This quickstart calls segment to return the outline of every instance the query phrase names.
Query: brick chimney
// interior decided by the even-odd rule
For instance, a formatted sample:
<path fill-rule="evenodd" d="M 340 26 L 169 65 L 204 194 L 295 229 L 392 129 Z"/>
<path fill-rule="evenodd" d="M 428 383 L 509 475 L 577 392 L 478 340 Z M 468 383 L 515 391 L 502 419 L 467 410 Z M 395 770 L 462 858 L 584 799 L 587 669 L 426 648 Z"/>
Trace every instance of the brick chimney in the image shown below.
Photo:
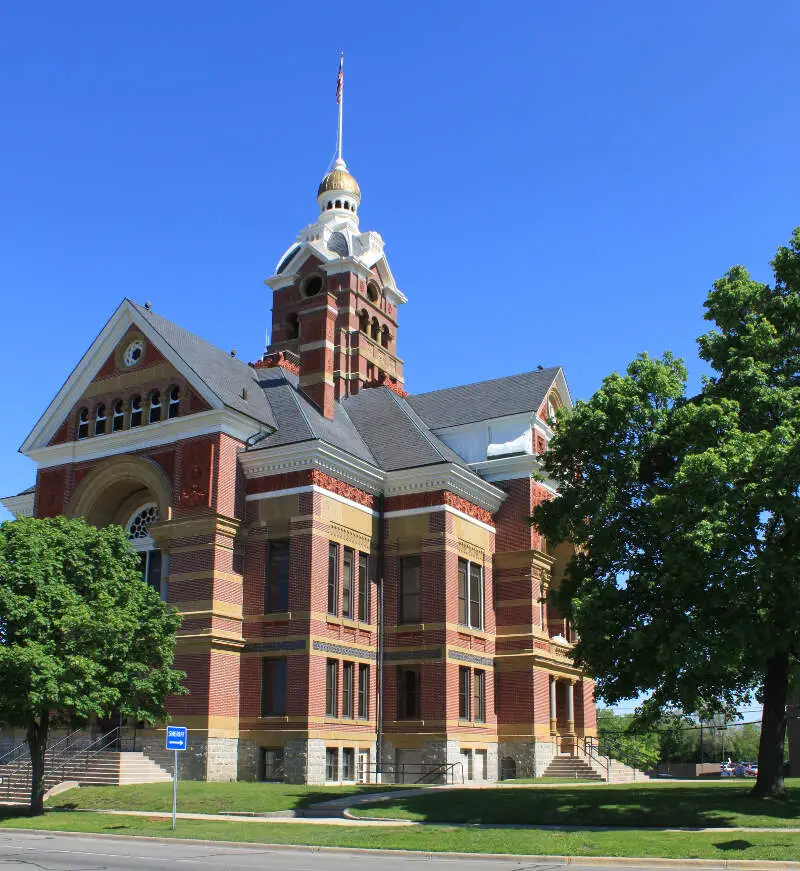
<path fill-rule="evenodd" d="M 299 312 L 300 332 L 300 343 L 299 347 L 300 369 L 299 386 L 308 399 L 315 405 L 326 418 L 333 420 L 335 390 L 333 377 L 334 363 L 335 329 L 337 314 L 337 300 L 333 293 L 324 292 L 309 299 L 306 306 Z"/>

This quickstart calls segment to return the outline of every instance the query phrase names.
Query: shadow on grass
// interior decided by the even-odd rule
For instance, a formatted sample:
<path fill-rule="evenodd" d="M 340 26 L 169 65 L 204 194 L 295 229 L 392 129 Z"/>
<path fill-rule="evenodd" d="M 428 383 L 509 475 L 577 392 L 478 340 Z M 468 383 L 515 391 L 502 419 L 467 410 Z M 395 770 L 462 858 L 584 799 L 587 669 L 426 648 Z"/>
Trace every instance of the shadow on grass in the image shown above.
<path fill-rule="evenodd" d="M 583 788 L 501 789 L 452 791 L 405 797 L 401 795 L 391 801 L 359 808 L 365 816 L 396 816 L 434 823 L 454 823 L 644 827 L 732 827 L 745 825 L 766 826 L 800 826 L 800 789 L 795 788 L 786 800 L 754 798 L 750 794 L 751 784 L 716 785 L 703 783 L 679 784 L 654 783 L 649 785 L 625 784 Z"/>
<path fill-rule="evenodd" d="M 720 851 L 742 851 L 753 847 L 754 845 L 751 841 L 740 839 L 735 839 L 727 841 L 714 843 L 713 846 Z"/>

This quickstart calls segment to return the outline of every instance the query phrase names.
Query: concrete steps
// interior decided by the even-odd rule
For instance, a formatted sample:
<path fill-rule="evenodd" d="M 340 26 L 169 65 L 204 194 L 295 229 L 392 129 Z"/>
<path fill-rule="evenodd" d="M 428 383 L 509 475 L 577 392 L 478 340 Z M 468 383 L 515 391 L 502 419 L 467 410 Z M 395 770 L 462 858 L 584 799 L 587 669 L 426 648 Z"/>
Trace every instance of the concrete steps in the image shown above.
<path fill-rule="evenodd" d="M 591 766 L 585 762 L 582 758 L 568 755 L 556 755 L 542 774 L 546 777 L 561 778 L 567 780 L 577 780 L 601 782 L 605 779 Z"/>

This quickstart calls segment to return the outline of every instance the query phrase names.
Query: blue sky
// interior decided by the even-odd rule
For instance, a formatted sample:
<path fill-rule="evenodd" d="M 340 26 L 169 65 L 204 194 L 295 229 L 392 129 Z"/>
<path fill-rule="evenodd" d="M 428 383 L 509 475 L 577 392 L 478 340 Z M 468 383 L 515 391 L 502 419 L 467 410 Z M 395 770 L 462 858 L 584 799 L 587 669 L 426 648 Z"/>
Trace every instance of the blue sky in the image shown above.
<path fill-rule="evenodd" d="M 338 50 L 345 49 L 345 158 L 362 187 L 361 227 L 382 233 L 398 284 L 410 298 L 400 315 L 398 346 L 412 393 L 561 363 L 576 397 L 588 397 L 608 372 L 623 368 L 637 352 L 670 349 L 686 358 L 695 383 L 702 372 L 693 340 L 704 329 L 701 304 L 713 280 L 738 262 L 766 280 L 769 258 L 800 221 L 800 181 L 797 170 L 800 4 L 764 2 L 455 3 L 301 4 L 243 2 L 34 3 L 6 0 L 0 7 L 0 351 L 5 413 L 0 431 L 0 493 L 12 494 L 34 482 L 34 468 L 16 449 L 119 302 L 126 294 L 248 360 L 261 353 L 271 302 L 263 281 L 299 230 L 316 217 L 315 189 L 334 151 L 336 114 L 335 87 Z"/>

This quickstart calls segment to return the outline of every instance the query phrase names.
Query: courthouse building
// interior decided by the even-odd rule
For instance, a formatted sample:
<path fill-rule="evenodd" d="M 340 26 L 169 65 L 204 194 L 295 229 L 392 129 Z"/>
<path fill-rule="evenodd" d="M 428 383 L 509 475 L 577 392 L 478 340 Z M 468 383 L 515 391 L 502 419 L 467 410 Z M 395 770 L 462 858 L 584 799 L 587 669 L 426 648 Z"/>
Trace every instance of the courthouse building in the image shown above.
<path fill-rule="evenodd" d="M 408 299 L 395 283 L 379 233 L 360 230 L 360 188 L 340 158 L 318 187 L 318 216 L 279 259 L 267 283 L 272 295 L 272 343 L 261 358 L 249 363 L 196 337 L 150 307 L 124 299 L 20 448 L 38 466 L 34 488 L 2 501 L 16 515 L 83 517 L 92 524 L 125 526 L 148 582 L 183 615 L 175 657 L 190 693 L 168 702 L 173 722 L 189 726 L 191 750 L 182 761 L 187 776 L 217 780 L 283 777 L 297 783 L 372 779 L 380 764 L 411 781 L 437 766 L 460 763 L 466 779 L 541 775 L 554 755 L 597 733 L 592 682 L 571 662 L 570 626 L 544 601 L 548 587 L 559 582 L 568 551 L 544 540 L 527 520 L 537 502 L 555 495 L 554 485 L 535 476 L 552 433 L 548 423 L 557 407 L 571 403 L 563 371 L 556 366 L 426 393 L 406 392 L 399 312 Z M 163 731 L 138 735 L 153 753 L 163 746 Z"/>

